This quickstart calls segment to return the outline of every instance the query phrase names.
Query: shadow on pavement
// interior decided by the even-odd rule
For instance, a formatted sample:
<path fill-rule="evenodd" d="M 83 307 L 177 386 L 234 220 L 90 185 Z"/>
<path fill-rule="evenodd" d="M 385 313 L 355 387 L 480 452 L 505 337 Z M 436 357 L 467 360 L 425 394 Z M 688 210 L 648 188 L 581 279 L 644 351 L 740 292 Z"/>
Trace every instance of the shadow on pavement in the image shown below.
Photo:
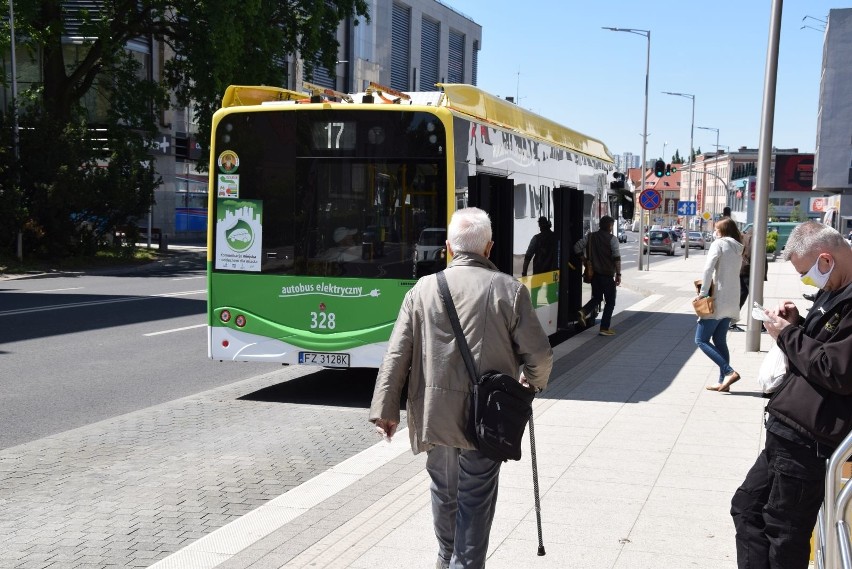
<path fill-rule="evenodd" d="M 325 369 L 271 386 L 240 397 L 239 400 L 314 405 L 323 405 L 356 408 L 369 408 L 375 384 L 377 369 L 352 368 L 343 370 Z"/>
<path fill-rule="evenodd" d="M 9 293 L 14 298 L 12 304 L 16 308 L 0 312 L 2 323 L 0 327 L 0 344 L 121 326 L 194 315 L 204 316 L 206 312 L 206 300 L 197 300 L 186 298 L 142 296 L 98 295 L 43 294 Z M 62 318 L 57 317 L 56 310 L 61 308 Z"/>

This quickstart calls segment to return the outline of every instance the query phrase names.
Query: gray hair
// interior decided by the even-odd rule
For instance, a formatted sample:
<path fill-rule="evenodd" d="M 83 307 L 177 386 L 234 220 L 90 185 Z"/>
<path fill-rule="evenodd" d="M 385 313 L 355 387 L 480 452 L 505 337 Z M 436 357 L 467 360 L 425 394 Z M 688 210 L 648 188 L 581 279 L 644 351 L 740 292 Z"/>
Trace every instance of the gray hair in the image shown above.
<path fill-rule="evenodd" d="M 847 243 L 839 232 L 830 226 L 814 221 L 807 221 L 794 228 L 789 237 L 784 252 L 784 259 L 788 261 L 792 255 L 800 258 L 816 252 L 829 252 L 838 247 L 848 247 Z"/>
<path fill-rule="evenodd" d="M 448 240 L 454 252 L 463 252 L 483 254 L 492 237 L 491 221 L 487 213 L 479 208 L 470 207 L 458 210 L 453 214 L 448 229 Z"/>

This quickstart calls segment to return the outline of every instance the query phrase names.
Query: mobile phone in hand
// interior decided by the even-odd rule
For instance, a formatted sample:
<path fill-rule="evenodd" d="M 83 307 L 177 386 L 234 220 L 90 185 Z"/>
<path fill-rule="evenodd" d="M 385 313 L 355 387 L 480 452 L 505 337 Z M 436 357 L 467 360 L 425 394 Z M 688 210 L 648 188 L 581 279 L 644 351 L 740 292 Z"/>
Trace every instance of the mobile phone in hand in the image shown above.
<path fill-rule="evenodd" d="M 765 314 L 765 310 L 763 306 L 756 302 L 753 302 L 752 317 L 757 320 L 764 321 L 768 321 L 771 319 Z"/>

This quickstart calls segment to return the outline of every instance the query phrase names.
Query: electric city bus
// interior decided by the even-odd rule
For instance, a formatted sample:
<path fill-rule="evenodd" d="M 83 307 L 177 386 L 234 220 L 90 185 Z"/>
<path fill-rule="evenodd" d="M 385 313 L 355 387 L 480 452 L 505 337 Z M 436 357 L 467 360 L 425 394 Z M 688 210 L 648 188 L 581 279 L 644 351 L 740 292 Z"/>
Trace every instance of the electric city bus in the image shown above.
<path fill-rule="evenodd" d="M 477 206 L 490 213 L 495 244 L 489 257 L 501 271 L 514 275 L 529 288 L 539 320 L 548 335 L 574 325 L 584 291 L 571 246 L 604 215 L 617 216 L 617 197 L 610 187 L 615 168 L 606 145 L 469 85 L 440 83 L 438 92 L 402 93 L 373 83 L 364 93 L 348 95 L 311 86 L 313 95 L 271 87 L 229 86 L 212 123 L 208 225 L 208 355 L 217 360 L 274 362 L 331 367 L 379 367 L 404 295 L 419 279 L 446 267 L 446 228 L 451 214 L 460 207 Z M 532 237 L 538 233 L 538 217 L 548 218 L 557 237 L 556 269 L 521 277 L 524 256 Z"/>

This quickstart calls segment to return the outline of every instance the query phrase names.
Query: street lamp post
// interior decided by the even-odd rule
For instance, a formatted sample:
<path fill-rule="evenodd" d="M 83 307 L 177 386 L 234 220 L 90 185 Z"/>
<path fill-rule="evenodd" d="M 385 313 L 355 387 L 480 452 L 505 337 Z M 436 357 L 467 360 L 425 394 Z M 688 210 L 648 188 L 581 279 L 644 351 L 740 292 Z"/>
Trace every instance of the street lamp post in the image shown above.
<path fill-rule="evenodd" d="M 693 154 L 694 128 L 695 94 L 678 93 L 674 92 L 663 92 L 664 94 L 682 97 L 691 99 L 692 103 L 692 114 L 690 132 L 690 165 L 688 181 L 688 198 L 691 202 L 692 194 L 692 186 L 691 188 L 692 178 L 691 167 L 694 160 Z M 688 219 L 687 224 L 687 229 L 685 233 L 684 244 L 684 259 L 688 259 L 689 247 L 689 242 L 688 238 L 689 234 L 690 224 Z"/>
<path fill-rule="evenodd" d="M 650 54 L 651 30 L 646 30 L 625 28 L 603 27 L 601 28 L 616 32 L 625 32 L 643 36 L 647 38 L 646 63 L 645 83 L 644 92 L 644 110 L 643 143 L 641 155 L 641 191 L 645 191 L 646 167 L 646 160 L 648 112 L 648 101 Z M 640 210 L 639 236 L 640 234 L 640 248 L 638 258 L 638 270 L 643 270 L 643 266 L 642 245 L 644 237 L 644 214 Z M 648 256 L 645 270 L 648 270 L 650 262 L 650 246 L 647 251 Z"/>
<path fill-rule="evenodd" d="M 719 158 L 719 134 L 720 130 L 718 128 L 697 126 L 696 128 L 706 130 L 715 131 L 716 135 L 716 142 L 715 149 L 716 147 L 715 167 L 718 172 Z M 717 184 L 714 182 L 713 202 L 712 211 L 713 218 L 714 223 L 716 219 L 717 207 L 717 194 L 716 190 Z M 706 171 L 706 164 L 705 169 Z"/>

